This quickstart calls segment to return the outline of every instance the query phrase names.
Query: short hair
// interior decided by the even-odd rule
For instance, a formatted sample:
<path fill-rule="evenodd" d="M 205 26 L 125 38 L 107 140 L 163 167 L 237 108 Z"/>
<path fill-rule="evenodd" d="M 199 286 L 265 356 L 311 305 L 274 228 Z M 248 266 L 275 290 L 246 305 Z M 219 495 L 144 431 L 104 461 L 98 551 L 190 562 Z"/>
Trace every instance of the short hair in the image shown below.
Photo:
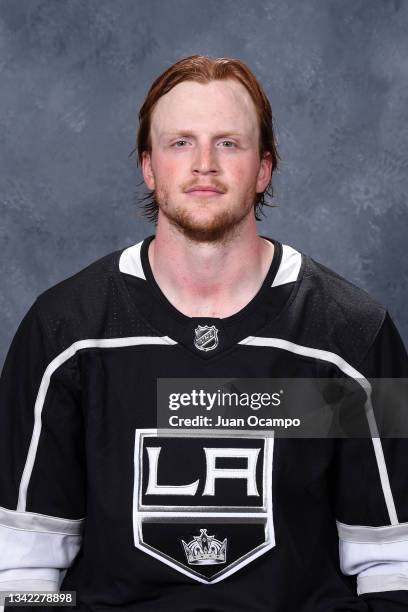
<path fill-rule="evenodd" d="M 261 159 L 266 152 L 271 153 L 272 163 L 271 179 L 263 193 L 256 193 L 256 199 L 254 205 L 254 212 L 256 220 L 260 221 L 260 213 L 264 214 L 263 206 L 274 206 L 265 201 L 265 196 L 273 197 L 272 173 L 277 170 L 280 157 L 277 148 L 271 105 L 262 87 L 253 73 L 244 62 L 237 59 L 224 57 L 216 58 L 199 55 L 194 55 L 182 59 L 171 66 L 153 82 L 139 111 L 139 126 L 137 134 L 137 145 L 129 155 L 129 157 L 137 150 L 138 156 L 137 165 L 141 165 L 144 151 L 151 153 L 151 137 L 150 133 L 152 113 L 159 99 L 178 84 L 185 81 L 193 81 L 205 84 L 217 80 L 235 79 L 245 87 L 254 103 L 258 118 L 260 130 L 259 155 Z M 144 203 L 144 215 L 157 225 L 158 207 L 153 190 L 139 200 Z"/>

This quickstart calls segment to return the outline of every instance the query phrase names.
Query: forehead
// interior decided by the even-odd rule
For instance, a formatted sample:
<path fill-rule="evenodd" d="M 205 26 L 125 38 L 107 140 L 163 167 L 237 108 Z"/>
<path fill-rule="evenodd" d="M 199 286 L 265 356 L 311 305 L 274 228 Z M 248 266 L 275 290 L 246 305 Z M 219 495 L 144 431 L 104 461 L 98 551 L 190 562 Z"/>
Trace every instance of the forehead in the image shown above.
<path fill-rule="evenodd" d="M 221 81 L 213 81 L 204 84 L 191 81 L 187 81 L 180 83 L 159 99 L 152 113 L 151 124 L 152 135 L 160 136 L 163 132 L 184 130 L 214 132 L 224 131 L 229 132 L 241 131 L 247 134 L 256 133 L 258 124 L 257 115 L 254 103 L 245 87 L 235 80 L 230 79 Z"/>

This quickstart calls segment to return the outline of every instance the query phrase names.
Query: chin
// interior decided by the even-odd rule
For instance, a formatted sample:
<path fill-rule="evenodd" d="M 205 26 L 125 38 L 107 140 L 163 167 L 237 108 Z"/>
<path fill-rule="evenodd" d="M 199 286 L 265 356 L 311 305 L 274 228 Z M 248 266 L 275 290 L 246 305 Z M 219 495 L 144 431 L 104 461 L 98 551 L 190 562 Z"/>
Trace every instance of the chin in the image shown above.
<path fill-rule="evenodd" d="M 220 242 L 232 236 L 237 230 L 243 219 L 243 216 L 235 217 L 229 209 L 215 214 L 203 215 L 200 219 L 200 215 L 191 214 L 190 210 L 180 210 L 171 220 L 174 225 L 188 238 L 196 242 Z"/>

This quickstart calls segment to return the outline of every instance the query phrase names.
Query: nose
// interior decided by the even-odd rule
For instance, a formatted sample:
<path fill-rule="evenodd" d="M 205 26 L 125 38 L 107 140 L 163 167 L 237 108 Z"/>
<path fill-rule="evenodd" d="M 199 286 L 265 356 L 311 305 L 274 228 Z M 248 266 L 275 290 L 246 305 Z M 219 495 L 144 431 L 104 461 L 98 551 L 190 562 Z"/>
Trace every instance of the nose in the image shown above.
<path fill-rule="evenodd" d="M 192 170 L 193 174 L 218 174 L 219 170 L 218 162 L 217 157 L 212 144 L 207 143 L 205 144 L 197 144 L 193 158 L 192 163 Z"/>

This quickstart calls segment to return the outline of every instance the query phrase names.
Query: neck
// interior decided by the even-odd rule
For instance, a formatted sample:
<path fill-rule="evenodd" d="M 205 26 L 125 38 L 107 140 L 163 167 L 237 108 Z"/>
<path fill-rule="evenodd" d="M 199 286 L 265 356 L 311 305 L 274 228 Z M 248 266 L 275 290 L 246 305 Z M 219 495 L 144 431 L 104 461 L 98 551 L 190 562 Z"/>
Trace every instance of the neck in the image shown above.
<path fill-rule="evenodd" d="M 256 232 L 255 220 L 251 231 L 242 231 L 226 242 L 206 243 L 197 243 L 185 238 L 179 231 L 167 231 L 158 225 L 156 234 L 149 246 L 148 257 L 155 280 L 166 297 L 181 313 L 193 317 L 227 317 L 242 309 L 257 293 L 269 269 L 273 256 L 274 247 L 272 243 L 261 238 Z"/>

